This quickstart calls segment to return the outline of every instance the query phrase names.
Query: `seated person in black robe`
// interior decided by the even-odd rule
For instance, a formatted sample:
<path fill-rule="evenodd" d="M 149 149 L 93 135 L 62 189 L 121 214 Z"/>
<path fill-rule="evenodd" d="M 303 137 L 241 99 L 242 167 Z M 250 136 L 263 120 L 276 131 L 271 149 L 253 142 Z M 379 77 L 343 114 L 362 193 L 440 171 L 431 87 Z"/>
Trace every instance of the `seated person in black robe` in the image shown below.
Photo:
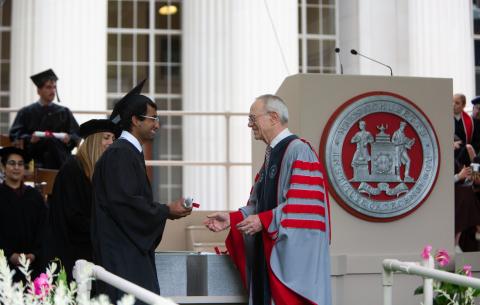
<path fill-rule="evenodd" d="M 40 167 L 54 169 L 59 169 L 61 166 L 71 154 L 71 150 L 77 145 L 80 139 L 77 134 L 79 126 L 71 112 L 68 108 L 55 104 L 53 101 L 56 95 L 56 85 L 57 77 L 52 70 L 48 70 L 30 77 L 37 87 L 37 92 L 40 98 L 37 102 L 22 108 L 18 113 L 9 132 L 12 141 L 23 140 L 24 148 L 30 156 L 34 159 L 36 167 Z M 34 133 L 38 131 L 43 132 L 40 136 Z"/>
<path fill-rule="evenodd" d="M 155 293 L 160 293 L 155 262 L 154 252 L 161 240 L 167 218 L 175 219 L 189 215 L 192 211 L 183 206 L 183 198 L 168 204 L 162 204 L 153 201 L 152 191 L 146 171 L 142 145 L 148 141 L 154 140 L 155 132 L 160 128 L 156 108 L 156 104 L 147 97 L 139 94 L 143 82 L 115 104 L 111 118 L 114 123 L 120 124 L 122 131 L 120 136 L 105 152 L 98 161 L 95 167 L 93 178 L 94 199 L 93 200 L 91 237 L 93 246 L 94 262 L 99 265 L 103 266 L 106 270 Z M 97 292 L 108 294 L 112 303 L 122 297 L 123 292 L 101 281 L 96 281 Z"/>
<path fill-rule="evenodd" d="M 42 271 L 43 267 L 40 263 L 40 258 L 43 234 L 43 230 L 46 218 L 46 208 L 41 194 L 30 186 L 26 186 L 23 182 L 25 170 L 24 166 L 29 160 L 26 154 L 23 150 L 13 147 L 7 147 L 0 150 L 1 163 L 5 174 L 5 180 L 0 186 L 0 249 L 3 249 L 11 269 L 15 271 L 14 280 L 17 281 L 24 279 L 23 274 L 18 270 L 20 254 L 25 254 L 26 258 L 30 260 L 33 271 L 32 278 Z"/>
<path fill-rule="evenodd" d="M 98 120 L 94 119 L 80 125 L 80 136 L 85 139 L 79 147 L 76 155 L 70 157 L 62 167 L 56 177 L 52 194 L 49 202 L 50 212 L 50 258 L 59 258 L 66 271 L 69 282 L 72 280 L 72 270 L 76 260 L 82 259 L 93 261 L 90 233 L 90 223 L 92 204 L 92 185 L 91 181 L 96 162 L 114 139 L 114 124 L 108 119 Z"/>

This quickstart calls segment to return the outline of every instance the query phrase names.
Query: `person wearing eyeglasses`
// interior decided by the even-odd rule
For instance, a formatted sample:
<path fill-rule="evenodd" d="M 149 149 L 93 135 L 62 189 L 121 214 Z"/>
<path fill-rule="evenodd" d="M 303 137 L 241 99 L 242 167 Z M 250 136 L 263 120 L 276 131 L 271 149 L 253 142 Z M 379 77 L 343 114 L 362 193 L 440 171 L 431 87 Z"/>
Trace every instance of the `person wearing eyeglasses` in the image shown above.
<path fill-rule="evenodd" d="M 31 160 L 25 151 L 14 147 L 6 147 L 0 150 L 1 163 L 5 176 L 5 180 L 0 186 L 0 247 L 4 252 L 10 267 L 16 271 L 14 277 L 15 281 L 23 280 L 24 276 L 18 268 L 20 265 L 20 255 L 23 254 L 30 260 L 33 272 L 32 277 L 36 276 L 42 267 L 40 261 L 43 234 L 47 211 L 42 195 L 35 189 L 23 183 L 25 171 L 25 165 Z"/>
<path fill-rule="evenodd" d="M 147 175 L 142 145 L 154 139 L 155 134 L 160 127 L 155 104 L 152 100 L 140 93 L 144 80 L 116 103 L 110 119 L 121 128 L 120 137 L 107 149 L 96 164 L 93 177 L 94 197 L 93 201 L 91 234 L 93 246 L 94 262 L 99 265 L 103 266 L 106 270 L 155 293 L 160 294 L 154 252 L 161 241 L 165 225 L 167 219 L 177 219 L 189 215 L 192 209 L 183 207 L 184 197 L 168 204 L 162 204 L 153 201 L 152 189 Z M 121 298 L 125 293 L 98 280 L 97 284 L 97 293 L 104 293 L 109 296 L 112 303 Z"/>
<path fill-rule="evenodd" d="M 325 172 L 315 152 L 308 143 L 290 132 L 288 128 L 288 108 L 280 97 L 273 95 L 262 95 L 251 105 L 248 126 L 252 130 L 255 140 L 263 141 L 266 145 L 265 161 L 256 177 L 247 205 L 238 211 L 229 213 L 219 212 L 208 215 L 204 223 L 213 233 L 231 228 L 225 244 L 230 255 L 237 266 L 249 295 L 249 304 L 259 305 L 282 304 L 331 304 L 329 239 L 330 225 L 330 213 Z"/>
<path fill-rule="evenodd" d="M 49 202 L 50 222 L 49 226 L 50 260 L 58 256 L 67 274 L 68 280 L 73 280 L 72 271 L 75 261 L 81 258 L 92 262 L 92 247 L 90 235 L 90 230 L 92 202 L 92 178 L 95 165 L 97 161 L 114 140 L 115 125 L 108 119 L 92 119 L 80 125 L 79 136 L 84 139 L 79 147 L 76 155 L 69 158 L 58 172 Z"/>

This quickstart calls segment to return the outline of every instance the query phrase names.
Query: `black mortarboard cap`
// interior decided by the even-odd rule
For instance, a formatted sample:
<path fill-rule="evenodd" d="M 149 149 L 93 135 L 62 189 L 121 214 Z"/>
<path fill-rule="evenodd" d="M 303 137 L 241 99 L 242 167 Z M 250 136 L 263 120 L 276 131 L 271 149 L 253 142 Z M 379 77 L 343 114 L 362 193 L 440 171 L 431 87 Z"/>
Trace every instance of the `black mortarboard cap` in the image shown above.
<path fill-rule="evenodd" d="M 475 105 L 480 104 L 480 96 L 477 96 L 471 100 L 472 105 Z"/>
<path fill-rule="evenodd" d="M 121 120 L 121 116 L 124 111 L 125 110 L 127 105 L 132 104 L 130 103 L 140 102 L 140 99 L 134 97 L 141 95 L 140 94 L 142 89 L 147 79 L 146 78 L 140 82 L 123 97 L 118 101 L 116 102 L 113 110 L 110 116 L 110 120 L 115 124 L 118 124 Z"/>
<path fill-rule="evenodd" d="M 33 82 L 36 86 L 38 88 L 39 88 L 45 84 L 45 82 L 50 80 L 52 81 L 56 81 L 59 79 L 58 78 L 52 69 L 49 69 L 44 71 L 37 74 L 33 75 L 30 77 Z M 56 94 L 58 102 L 60 102 L 60 99 L 58 94 L 58 90 L 56 90 Z"/>
<path fill-rule="evenodd" d="M 92 119 L 80 125 L 79 133 L 80 137 L 84 138 L 84 139 L 93 134 L 101 132 L 108 132 L 115 133 L 115 126 L 111 120 L 107 119 Z"/>
<path fill-rule="evenodd" d="M 47 81 L 49 80 L 56 81 L 58 80 L 58 78 L 52 69 L 48 69 L 48 70 L 41 72 L 30 77 L 34 84 L 39 88 Z"/>
<path fill-rule="evenodd" d="M 31 158 L 28 153 L 24 150 L 16 147 L 10 146 L 9 147 L 5 147 L 1 149 L 0 150 L 0 155 L 1 159 L 6 161 L 9 155 L 13 154 L 17 154 L 23 157 L 25 163 L 29 163 L 31 159 Z"/>

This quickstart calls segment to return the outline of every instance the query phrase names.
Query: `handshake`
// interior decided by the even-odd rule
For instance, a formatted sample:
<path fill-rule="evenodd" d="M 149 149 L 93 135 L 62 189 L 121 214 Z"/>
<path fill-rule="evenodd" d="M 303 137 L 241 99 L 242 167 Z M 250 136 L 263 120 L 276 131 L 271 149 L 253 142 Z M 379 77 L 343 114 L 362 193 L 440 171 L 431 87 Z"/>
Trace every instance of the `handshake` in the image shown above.
<path fill-rule="evenodd" d="M 167 205 L 169 208 L 169 214 L 168 218 L 172 220 L 178 219 L 187 216 L 191 214 L 193 208 L 199 208 L 201 204 L 194 202 L 193 198 L 189 197 L 186 198 L 181 198 Z"/>

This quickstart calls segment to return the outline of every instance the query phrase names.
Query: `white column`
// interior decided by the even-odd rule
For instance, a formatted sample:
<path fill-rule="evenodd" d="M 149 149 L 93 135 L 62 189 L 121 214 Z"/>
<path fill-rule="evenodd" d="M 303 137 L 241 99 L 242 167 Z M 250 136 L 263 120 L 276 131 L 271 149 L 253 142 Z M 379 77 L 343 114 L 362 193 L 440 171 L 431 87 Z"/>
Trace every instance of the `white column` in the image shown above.
<path fill-rule="evenodd" d="M 454 92 L 463 92 L 469 100 L 474 94 L 475 85 L 471 2 L 465 0 L 461 1 L 439 0 L 408 0 L 348 0 L 339 2 L 339 25 L 340 47 L 344 50 L 342 58 L 346 74 L 371 74 L 388 75 L 388 69 L 365 59 L 345 53 L 349 52 L 353 48 L 366 55 L 392 66 L 394 75 L 401 76 L 439 77 L 453 78 Z"/>
<path fill-rule="evenodd" d="M 359 56 L 350 55 L 350 49 L 355 49 L 360 53 L 391 66 L 394 75 L 408 75 L 408 29 L 407 2 L 402 0 L 360 0 L 358 1 L 349 0 L 345 1 L 339 1 L 339 37 L 345 74 L 352 74 L 383 75 L 390 75 L 390 70 L 386 67 Z"/>
<path fill-rule="evenodd" d="M 266 1 L 285 57 L 284 63 L 267 11 L 267 7 L 264 1 L 252 0 L 185 0 L 183 6 L 183 101 L 184 109 L 188 111 L 235 111 L 248 112 L 251 104 L 257 96 L 266 93 L 275 93 L 285 77 L 298 72 L 298 49 L 297 4 L 295 0 Z M 202 203 L 202 208 L 216 210 L 235 209 L 245 204 L 250 190 L 251 182 L 251 170 L 245 167 L 232 167 L 228 178 L 224 167 L 186 167 L 183 174 L 184 195 L 190 195 Z M 184 119 L 184 131 L 183 142 L 184 160 L 209 161 L 226 161 L 226 122 L 224 117 L 190 118 Z M 251 158 L 251 136 L 247 124 L 247 117 L 233 117 L 231 121 L 230 141 L 231 145 L 230 160 L 240 162 L 249 162 Z M 229 203 L 225 192 L 228 179 L 230 187 Z"/>
<path fill-rule="evenodd" d="M 21 107 L 29 104 L 38 99 L 35 87 L 29 77 L 33 74 L 52 68 L 59 78 L 57 85 L 62 104 L 73 110 L 106 110 L 106 51 L 107 1 L 101 0 L 66 1 L 61 0 L 13 0 L 12 24 L 11 85 L 11 107 Z M 93 116 L 76 116 L 80 123 Z"/>
<path fill-rule="evenodd" d="M 453 78 L 453 86 L 454 92 L 460 92 L 465 94 L 468 100 L 474 96 L 474 62 L 472 28 L 472 16 L 471 1 L 427 0 L 418 1 L 409 0 L 410 44 L 410 68 L 412 76 L 427 76 Z"/>

